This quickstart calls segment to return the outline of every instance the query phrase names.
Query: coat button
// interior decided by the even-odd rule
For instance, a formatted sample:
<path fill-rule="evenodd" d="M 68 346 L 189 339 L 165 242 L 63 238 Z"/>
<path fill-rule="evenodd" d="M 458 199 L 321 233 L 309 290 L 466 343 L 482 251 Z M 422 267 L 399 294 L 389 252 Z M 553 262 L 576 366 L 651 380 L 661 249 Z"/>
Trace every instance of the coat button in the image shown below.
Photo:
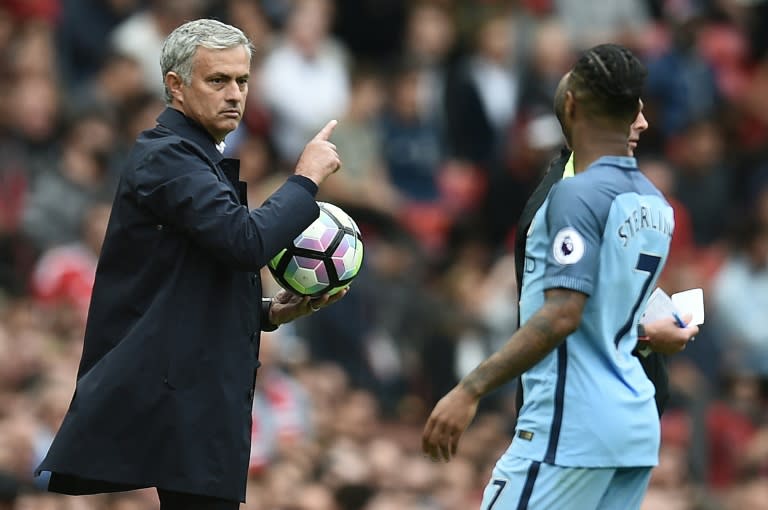
<path fill-rule="evenodd" d="M 162 231 L 164 227 L 162 224 L 158 224 L 155 226 L 156 230 L 161 231 Z"/>

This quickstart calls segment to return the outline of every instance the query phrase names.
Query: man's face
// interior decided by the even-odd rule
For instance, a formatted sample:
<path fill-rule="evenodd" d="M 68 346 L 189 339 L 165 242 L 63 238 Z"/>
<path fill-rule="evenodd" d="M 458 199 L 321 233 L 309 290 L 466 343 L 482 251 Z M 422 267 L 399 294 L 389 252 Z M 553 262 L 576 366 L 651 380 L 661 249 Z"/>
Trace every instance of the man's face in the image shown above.
<path fill-rule="evenodd" d="M 570 147 L 570 138 L 569 127 L 567 126 L 566 111 L 565 113 L 566 94 L 571 72 L 567 72 L 561 79 L 556 90 L 554 100 L 554 112 L 560 124 L 567 145 Z"/>
<path fill-rule="evenodd" d="M 222 141 L 227 134 L 236 129 L 242 117 L 246 102 L 250 64 L 248 53 L 244 45 L 233 48 L 218 50 L 199 47 L 194 55 L 190 84 L 185 84 L 171 79 L 169 88 L 173 96 L 173 105 L 181 110 L 185 115 L 201 124 L 217 142 Z"/>
<path fill-rule="evenodd" d="M 634 155 L 634 151 L 638 144 L 641 133 L 647 129 L 649 125 L 643 113 L 643 103 L 641 99 L 640 104 L 640 109 L 635 119 L 631 125 L 628 139 L 627 148 L 628 156 L 633 157 Z"/>

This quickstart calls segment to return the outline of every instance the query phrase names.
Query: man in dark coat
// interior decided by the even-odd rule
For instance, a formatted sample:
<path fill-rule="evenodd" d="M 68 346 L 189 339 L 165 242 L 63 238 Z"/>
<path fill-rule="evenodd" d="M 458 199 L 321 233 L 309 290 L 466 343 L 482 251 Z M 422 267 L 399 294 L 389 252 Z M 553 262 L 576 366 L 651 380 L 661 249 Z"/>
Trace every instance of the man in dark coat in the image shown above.
<path fill-rule="evenodd" d="M 314 196 L 320 183 L 341 166 L 337 152 L 328 140 L 336 121 L 331 121 L 304 149 L 294 173 L 260 208 L 248 210 L 244 184 L 238 181 L 238 162 L 221 156 L 223 137 L 237 127 L 243 112 L 248 89 L 251 51 L 248 39 L 239 29 L 213 20 L 195 20 L 176 29 L 163 44 L 161 62 L 168 108 L 161 114 L 156 127 L 141 134 L 132 151 L 119 184 L 96 275 L 75 392 L 70 408 L 46 457 L 37 470 L 52 472 L 48 490 L 69 494 L 85 494 L 157 487 L 162 509 L 237 509 L 245 494 L 250 445 L 253 391 L 258 361 L 260 330 L 267 330 L 328 305 L 346 292 L 313 300 L 281 291 L 272 299 L 263 299 L 259 270 L 320 214 Z"/>

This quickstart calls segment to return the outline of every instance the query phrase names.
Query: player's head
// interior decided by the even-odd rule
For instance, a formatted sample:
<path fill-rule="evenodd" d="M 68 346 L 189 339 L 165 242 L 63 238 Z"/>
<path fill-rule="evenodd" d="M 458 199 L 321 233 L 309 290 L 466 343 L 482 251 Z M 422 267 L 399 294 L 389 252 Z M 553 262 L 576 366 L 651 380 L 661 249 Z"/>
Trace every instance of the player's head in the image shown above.
<path fill-rule="evenodd" d="M 569 87 L 578 102 L 583 105 L 588 113 L 595 117 L 615 119 L 625 125 L 630 124 L 637 114 L 647 70 L 628 48 L 613 44 L 601 44 L 588 50 L 580 57 L 570 74 Z"/>
<path fill-rule="evenodd" d="M 165 86 L 165 99 L 168 104 L 182 111 L 189 117 L 198 122 L 219 142 L 225 135 L 236 128 L 244 110 L 252 51 L 250 42 L 243 32 L 237 28 L 212 19 L 199 19 L 184 24 L 174 30 L 165 40 L 162 46 L 160 62 Z"/>
<path fill-rule="evenodd" d="M 626 126 L 632 124 L 640 111 L 640 98 L 646 74 L 645 66 L 626 48 L 613 44 L 601 44 L 584 52 L 571 71 L 564 76 L 558 87 L 555 98 L 555 111 L 566 135 L 566 139 L 570 141 L 571 130 L 574 116 L 578 116 L 594 124 L 598 123 L 605 127 L 626 130 Z"/>

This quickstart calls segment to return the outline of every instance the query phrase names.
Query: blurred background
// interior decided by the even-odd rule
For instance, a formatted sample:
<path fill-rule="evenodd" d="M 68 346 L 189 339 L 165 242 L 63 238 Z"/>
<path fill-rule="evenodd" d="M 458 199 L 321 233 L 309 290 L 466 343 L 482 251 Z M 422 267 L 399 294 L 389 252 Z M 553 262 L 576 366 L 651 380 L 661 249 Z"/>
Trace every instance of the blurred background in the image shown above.
<path fill-rule="evenodd" d="M 241 127 L 227 138 L 227 155 L 240 158 L 252 208 L 259 205 L 290 173 L 303 144 L 331 117 L 341 121 L 333 136 L 345 166 L 325 183 L 318 198 L 342 206 L 362 228 L 367 253 L 363 270 L 343 302 L 263 336 L 261 368 L 257 382 L 247 510 L 463 510 L 477 508 L 493 464 L 510 440 L 514 412 L 512 384 L 486 399 L 451 464 L 431 463 L 420 454 L 420 431 L 432 406 L 458 379 L 513 334 L 517 320 L 513 251 L 514 227 L 526 199 L 563 143 L 551 103 L 556 84 L 581 50 L 600 42 L 619 42 L 632 48 L 649 67 L 644 111 L 650 123 L 636 152 L 642 168 L 675 206 L 676 226 L 671 257 L 659 284 L 669 293 L 703 286 L 708 316 L 699 336 L 682 353 L 669 358 L 672 399 L 662 421 L 663 445 L 643 510 L 757 510 L 768 508 L 768 99 L 768 0 L 721 0 L 0 0 L 0 135 L 0 510 L 156 510 L 154 492 L 75 498 L 46 494 L 31 472 L 46 451 L 72 396 L 95 267 L 121 166 L 138 132 L 151 127 L 163 107 L 159 55 L 161 41 L 177 25 L 200 16 L 215 17 L 244 29 L 255 45 L 249 101 Z"/>

